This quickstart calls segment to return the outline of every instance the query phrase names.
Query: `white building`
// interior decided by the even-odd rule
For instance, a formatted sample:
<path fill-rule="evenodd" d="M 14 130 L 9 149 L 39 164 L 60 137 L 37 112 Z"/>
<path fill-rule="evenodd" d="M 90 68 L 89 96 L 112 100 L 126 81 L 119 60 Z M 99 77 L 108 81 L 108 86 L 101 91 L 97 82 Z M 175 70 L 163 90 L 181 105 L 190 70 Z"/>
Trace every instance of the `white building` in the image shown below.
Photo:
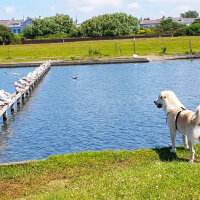
<path fill-rule="evenodd" d="M 140 27 L 144 28 L 144 29 L 152 27 L 157 27 L 161 25 L 162 20 L 164 20 L 164 18 L 152 20 L 149 18 L 145 18 L 144 20 L 140 20 Z M 178 23 L 181 24 L 189 26 L 190 25 L 194 22 L 196 18 L 171 18 L 173 21 Z M 167 19 L 166 17 L 165 19 Z"/>

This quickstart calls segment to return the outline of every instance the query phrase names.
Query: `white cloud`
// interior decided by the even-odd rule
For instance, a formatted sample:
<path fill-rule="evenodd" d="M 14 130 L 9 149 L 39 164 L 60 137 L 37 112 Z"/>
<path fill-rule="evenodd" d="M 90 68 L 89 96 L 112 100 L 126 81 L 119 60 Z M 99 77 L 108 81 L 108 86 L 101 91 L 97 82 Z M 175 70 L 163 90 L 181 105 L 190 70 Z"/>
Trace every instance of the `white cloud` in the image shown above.
<path fill-rule="evenodd" d="M 82 12 L 90 12 L 94 10 L 96 8 L 92 6 L 80 6 L 82 7 L 77 7 L 77 11 L 78 10 Z"/>
<path fill-rule="evenodd" d="M 11 7 L 4 7 L 5 12 L 8 14 L 14 14 L 16 12 L 16 8 L 13 6 L 9 6 Z"/>
<path fill-rule="evenodd" d="M 167 3 L 171 2 L 176 3 L 188 3 L 188 2 L 188 0 L 145 0 L 148 2 L 155 2 L 166 3 L 167 1 Z M 199 0 L 190 0 L 189 2 L 192 3 L 199 3 Z"/>
<path fill-rule="evenodd" d="M 193 10 L 192 9 L 190 6 L 182 5 L 180 6 L 178 6 L 177 9 L 178 12 L 181 13 L 185 12 L 189 10 Z"/>
<path fill-rule="evenodd" d="M 81 12 L 87 12 L 96 11 L 100 9 L 117 9 L 124 8 L 124 1 L 126 0 L 74 0 L 72 3 L 72 0 L 56 0 L 59 1 L 63 4 L 68 6 L 68 8 L 72 8 L 77 10 Z"/>
<path fill-rule="evenodd" d="M 127 8 L 131 9 L 135 9 L 139 8 L 139 4 L 136 2 L 134 2 L 129 4 L 128 3 Z"/>
<path fill-rule="evenodd" d="M 50 8 L 51 11 L 55 11 L 57 9 L 53 6 L 51 7 Z"/>
<path fill-rule="evenodd" d="M 164 15 L 166 14 L 166 12 L 162 10 L 159 12 L 159 14 Z"/>
<path fill-rule="evenodd" d="M 111 1 L 107 0 L 80 0 L 79 3 L 80 4 L 84 7 L 84 6 L 87 7 L 92 7 L 96 8 L 100 7 L 104 6 L 103 7 L 107 6 L 112 7 L 121 7 L 123 4 L 123 0 L 115 0 Z"/>

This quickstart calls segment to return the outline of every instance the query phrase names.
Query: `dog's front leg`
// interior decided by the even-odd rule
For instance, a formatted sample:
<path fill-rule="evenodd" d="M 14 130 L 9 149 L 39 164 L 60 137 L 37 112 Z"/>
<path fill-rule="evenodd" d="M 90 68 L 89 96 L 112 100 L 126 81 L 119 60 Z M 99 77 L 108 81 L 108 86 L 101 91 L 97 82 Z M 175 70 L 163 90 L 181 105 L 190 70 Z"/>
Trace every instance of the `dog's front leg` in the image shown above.
<path fill-rule="evenodd" d="M 184 146 L 185 149 L 189 149 L 187 136 L 186 135 L 182 135 Z"/>
<path fill-rule="evenodd" d="M 172 144 L 172 149 L 169 151 L 172 153 L 176 153 L 176 129 L 172 129 L 171 127 L 170 132 Z"/>
<path fill-rule="evenodd" d="M 190 150 L 190 158 L 189 162 L 192 163 L 193 163 L 194 159 L 195 151 L 193 145 L 193 143 L 189 140 L 188 142 Z"/>

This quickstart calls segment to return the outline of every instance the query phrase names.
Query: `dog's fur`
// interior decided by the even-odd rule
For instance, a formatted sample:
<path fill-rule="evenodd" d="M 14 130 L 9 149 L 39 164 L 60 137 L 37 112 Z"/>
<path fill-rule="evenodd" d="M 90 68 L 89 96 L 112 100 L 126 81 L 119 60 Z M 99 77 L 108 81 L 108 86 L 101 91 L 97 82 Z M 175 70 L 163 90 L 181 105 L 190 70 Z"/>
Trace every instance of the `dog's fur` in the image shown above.
<path fill-rule="evenodd" d="M 159 96 L 157 100 L 154 101 L 155 105 L 159 108 L 163 108 L 166 114 L 167 118 L 167 122 L 169 126 L 172 143 L 172 148 L 169 152 L 176 152 L 176 134 L 177 130 L 181 133 L 182 135 L 185 149 L 190 149 L 190 158 L 189 162 L 193 163 L 194 159 L 195 151 L 193 146 L 195 142 L 195 140 L 200 140 L 200 107 L 199 105 L 195 113 L 189 110 L 183 110 L 184 106 L 178 99 L 173 91 L 162 91 Z M 181 111 L 180 115 L 177 118 L 177 114 Z M 177 129 L 176 128 L 176 117 L 177 119 Z"/>

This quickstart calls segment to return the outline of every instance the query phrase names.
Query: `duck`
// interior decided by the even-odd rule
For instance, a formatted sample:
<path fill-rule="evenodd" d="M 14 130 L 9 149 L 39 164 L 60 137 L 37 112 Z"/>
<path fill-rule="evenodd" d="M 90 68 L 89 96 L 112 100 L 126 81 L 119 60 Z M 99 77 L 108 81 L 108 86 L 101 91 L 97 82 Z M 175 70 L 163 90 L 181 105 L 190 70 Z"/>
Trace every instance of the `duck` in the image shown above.
<path fill-rule="evenodd" d="M 76 76 L 71 77 L 74 79 L 75 79 L 79 78 Z"/>
<path fill-rule="evenodd" d="M 26 88 L 24 88 L 16 87 L 16 92 L 19 93 L 24 93 L 26 90 Z"/>
<path fill-rule="evenodd" d="M 12 102 L 12 95 L 10 93 L 3 91 L 5 90 L 0 90 L 0 104 L 3 105 L 8 104 Z"/>
<path fill-rule="evenodd" d="M 29 86 L 29 83 L 26 81 L 22 79 L 19 79 L 20 84 L 22 85 Z"/>

